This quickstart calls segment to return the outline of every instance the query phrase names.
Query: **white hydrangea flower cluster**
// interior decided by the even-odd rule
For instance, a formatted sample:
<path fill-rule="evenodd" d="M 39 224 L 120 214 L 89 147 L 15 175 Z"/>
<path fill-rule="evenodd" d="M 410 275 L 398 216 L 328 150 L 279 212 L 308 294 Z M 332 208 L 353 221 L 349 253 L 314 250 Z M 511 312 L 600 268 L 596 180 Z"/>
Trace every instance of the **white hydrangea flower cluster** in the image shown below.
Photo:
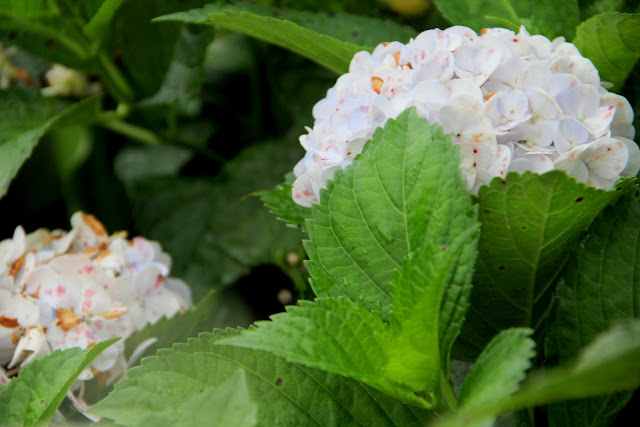
<path fill-rule="evenodd" d="M 108 384 L 121 377 L 127 367 L 124 355 L 124 339 L 149 323 L 154 323 L 163 316 L 170 317 L 191 305 L 190 289 L 182 281 L 168 276 L 171 264 L 170 258 L 157 243 L 140 237 L 127 241 L 126 231 L 110 235 L 94 216 L 79 211 L 71 217 L 72 231 L 40 229 L 27 235 L 21 226 L 16 227 L 13 238 L 0 242 L 0 382 L 7 382 L 12 373 L 39 357 L 55 350 L 75 347 L 90 348 L 99 342 L 116 337 L 123 338 L 101 354 L 81 374 L 78 380 L 87 380 L 95 377 L 103 384 Z"/>
<path fill-rule="evenodd" d="M 456 26 L 443 30 L 427 30 L 405 45 L 398 42 L 382 43 L 372 52 L 358 52 L 351 61 L 349 73 L 342 75 L 313 110 L 315 125 L 299 140 L 307 153 L 294 169 L 296 177 L 292 191 L 294 200 L 305 207 L 318 202 L 320 191 L 337 169 L 344 169 L 362 149 L 377 128 L 409 107 L 415 107 L 419 115 L 442 126 L 460 146 L 463 159 L 461 167 L 468 188 L 476 195 L 480 186 L 512 171 L 521 172 L 529 170 L 539 173 L 561 168 L 579 181 L 598 188 L 609 189 L 620 176 L 634 176 L 640 168 L 640 151 L 634 142 L 633 111 L 627 99 L 605 89 L 592 62 L 582 56 L 576 47 L 561 37 L 552 41 L 541 35 L 531 36 L 522 26 L 518 34 L 502 28 L 486 29 L 480 36 L 467 27 Z"/>

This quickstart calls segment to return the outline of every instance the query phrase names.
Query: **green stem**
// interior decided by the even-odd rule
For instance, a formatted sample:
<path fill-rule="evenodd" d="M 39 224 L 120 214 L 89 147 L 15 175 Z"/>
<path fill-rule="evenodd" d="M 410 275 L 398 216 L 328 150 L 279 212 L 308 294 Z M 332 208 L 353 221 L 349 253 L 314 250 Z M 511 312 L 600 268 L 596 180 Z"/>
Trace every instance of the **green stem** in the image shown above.
<path fill-rule="evenodd" d="M 156 145 L 164 143 L 156 134 L 146 129 L 126 122 L 121 120 L 115 119 L 116 120 L 102 121 L 97 122 L 96 124 L 105 128 L 121 134 L 139 142 L 150 145 Z"/>
<path fill-rule="evenodd" d="M 441 371 L 440 376 L 440 380 L 441 390 L 444 397 L 450 409 L 457 412 L 458 404 L 457 398 L 454 391 L 448 378 L 447 379 Z"/>
<path fill-rule="evenodd" d="M 129 84 L 111 58 L 106 52 L 102 51 L 96 56 L 105 74 L 105 76 L 111 84 L 114 97 L 121 103 L 128 103 L 133 97 L 133 91 Z"/>

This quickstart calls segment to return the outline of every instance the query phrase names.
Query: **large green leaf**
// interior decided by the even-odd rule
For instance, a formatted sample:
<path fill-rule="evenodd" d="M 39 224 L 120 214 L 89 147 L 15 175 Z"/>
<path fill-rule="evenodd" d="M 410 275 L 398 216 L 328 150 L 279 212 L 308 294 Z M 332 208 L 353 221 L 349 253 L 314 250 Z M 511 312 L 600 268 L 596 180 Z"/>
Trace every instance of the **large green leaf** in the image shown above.
<path fill-rule="evenodd" d="M 578 248 L 557 288 L 554 306 L 554 320 L 547 336 L 546 357 L 552 362 L 563 363 L 569 360 L 585 346 L 592 342 L 597 336 L 618 322 L 640 317 L 640 250 L 640 206 L 637 193 L 621 200 L 615 205 L 606 209 L 590 228 L 588 239 Z M 602 397 L 560 404 L 548 408 L 550 425 L 609 425 L 618 411 L 624 406 L 631 396 L 630 391 Z"/>
<path fill-rule="evenodd" d="M 429 245 L 448 247 L 463 233 L 476 226 L 476 212 L 470 204 L 470 197 L 460 176 L 458 150 L 440 128 L 419 117 L 413 108 L 386 123 L 384 129 L 378 129 L 360 157 L 347 169 L 336 174 L 336 178 L 321 195 L 321 203 L 313 207 L 312 219 L 306 222 L 310 240 L 305 244 L 310 260 L 306 265 L 312 277 L 311 283 L 318 296 L 345 296 L 380 314 L 384 320 L 388 320 L 391 303 L 391 286 L 396 272 L 409 254 Z M 442 300 L 440 329 L 442 360 L 446 361 L 449 348 L 461 326 L 470 292 L 469 280 L 472 270 L 471 266 L 463 262 L 454 270 Z M 474 245 L 468 245 L 463 250 L 461 259 L 473 259 Z"/>
<path fill-rule="evenodd" d="M 542 175 L 527 172 L 522 175 L 510 173 L 505 180 L 494 179 L 489 186 L 481 187 L 479 194 L 480 220 L 482 227 L 471 305 L 460 339 L 456 344 L 458 357 L 470 360 L 502 329 L 518 326 L 538 328 L 549 308 L 549 302 L 556 280 L 582 233 L 605 207 L 627 191 L 634 180 L 626 180 L 610 191 L 598 190 L 580 183 L 569 177 L 562 171 L 552 171 Z"/>
<path fill-rule="evenodd" d="M 137 99 L 143 99 L 151 96 L 156 93 L 163 83 L 167 72 L 173 60 L 176 46 L 179 42 L 182 27 L 181 23 L 154 24 L 150 21 L 157 16 L 200 6 L 206 2 L 202 0 L 188 0 L 179 2 L 171 0 L 137 0 L 135 1 L 126 1 L 119 9 L 114 22 L 116 28 L 115 41 L 121 49 L 124 66 L 135 86 Z"/>
<path fill-rule="evenodd" d="M 583 55 L 591 60 L 599 72 L 601 79 L 614 84 L 614 90 L 619 91 L 640 57 L 640 42 L 637 35 L 640 30 L 640 14 L 604 13 L 595 16 L 582 23 L 577 29 L 576 37 L 573 42 Z"/>
<path fill-rule="evenodd" d="M 173 372 L 152 372 L 132 379 L 126 388 L 119 393 L 119 399 L 108 399 L 91 410 L 114 419 L 120 424 L 128 426 L 139 425 L 167 426 L 184 425 L 209 425 L 234 427 L 255 425 L 257 408 L 250 400 L 243 370 L 239 369 L 217 387 L 212 387 L 201 379 L 194 379 L 182 374 Z M 117 407 L 125 402 L 127 406 L 145 408 L 146 411 L 125 411 L 126 419 L 122 414 L 123 410 Z"/>
<path fill-rule="evenodd" d="M 221 18 L 210 14 L 220 14 L 225 11 L 239 13 L 244 13 L 290 21 L 317 33 L 332 37 L 338 40 L 366 47 L 371 48 L 382 42 L 399 41 L 405 43 L 411 38 L 416 36 L 417 32 L 411 27 L 399 24 L 390 20 L 384 20 L 372 17 L 355 15 L 347 13 L 328 13 L 273 7 L 250 1 L 241 0 L 222 5 L 210 4 L 201 9 L 183 12 L 166 17 L 159 18 L 158 20 L 183 18 L 188 21 L 207 23 L 212 19 L 216 20 Z"/>
<path fill-rule="evenodd" d="M 77 124 L 90 122 L 95 114 L 100 111 L 100 97 L 91 98 L 64 109 L 65 104 L 59 101 L 43 98 L 31 92 L 15 89 L 7 91 L 0 91 L 0 112 L 2 119 L 0 126 L 0 197 L 4 196 L 11 181 L 23 163 L 29 156 L 41 137 L 49 130 L 56 125 L 62 125 L 66 122 L 72 121 Z"/>
<path fill-rule="evenodd" d="M 416 34 L 414 30 L 387 21 L 345 14 L 329 15 L 331 14 L 298 11 L 274 8 L 250 2 L 234 2 L 234 4 L 224 5 L 211 4 L 199 9 L 177 13 L 157 18 L 153 21 L 170 21 L 187 22 L 218 26 L 247 34 L 290 50 L 340 74 L 347 72 L 351 59 L 356 52 L 368 49 L 380 42 L 390 39 L 400 39 L 404 42 Z"/>
<path fill-rule="evenodd" d="M 476 213 L 459 172 L 459 153 L 442 130 L 419 117 L 414 109 L 409 109 L 377 131 L 372 140 L 349 168 L 336 174 L 336 180 L 329 183 L 307 224 L 310 238 L 307 244 L 310 260 L 307 264 L 316 294 L 320 296 L 346 297 L 351 300 L 321 298 L 318 303 L 289 309 L 287 314 L 273 316 L 273 322 L 262 322 L 258 329 L 229 342 L 273 352 L 290 360 L 353 377 L 391 393 L 406 393 L 406 389 L 436 393 L 440 377 L 441 359 L 446 372 L 449 348 L 459 331 L 468 297 L 478 235 Z M 364 366 L 352 365 L 362 357 L 362 342 L 375 338 L 376 361 Z M 339 317 L 334 321 L 330 316 L 334 309 L 343 313 L 351 311 L 365 313 L 355 318 Z M 333 338 L 331 331 L 338 333 L 358 330 L 363 335 Z M 378 317 L 365 310 L 371 310 L 392 322 L 385 326 Z M 309 342 L 317 342 L 322 351 L 309 351 Z M 290 347 L 281 345 L 282 337 L 289 337 Z M 396 390 L 385 382 L 406 386 Z"/>
<path fill-rule="evenodd" d="M 238 346 L 258 350 L 269 351 L 292 362 L 353 378 L 370 385 L 392 396 L 420 407 L 432 407 L 434 402 L 433 398 L 426 400 L 414 394 L 413 391 L 428 391 L 433 393 L 437 386 L 439 367 L 436 348 L 429 354 L 422 355 L 421 361 L 424 362 L 413 375 L 419 379 L 410 384 L 406 380 L 405 372 L 390 364 L 390 355 L 395 349 L 391 327 L 383 323 L 379 317 L 362 306 L 344 297 L 335 298 L 319 298 L 315 302 L 301 301 L 295 306 L 288 306 L 286 312 L 272 316 L 270 321 L 257 322 L 258 329 L 252 329 L 241 335 L 221 341 L 221 344 Z M 424 370 L 436 371 L 435 379 L 430 382 L 418 381 L 424 378 Z M 406 343 L 400 343 L 403 348 L 407 348 Z M 398 361 L 400 355 L 396 354 L 396 364 Z"/>
<path fill-rule="evenodd" d="M 213 334 L 201 334 L 199 338 L 189 340 L 188 344 L 177 344 L 170 350 L 161 350 L 157 356 L 144 359 L 141 366 L 128 371 L 128 377 L 117 384 L 114 391 L 103 401 L 94 406 L 92 411 L 125 425 L 137 425 L 131 420 L 154 415 L 153 402 L 144 402 L 140 398 L 133 402 L 127 398 L 126 390 L 147 383 L 145 377 L 150 374 L 173 373 L 204 384 L 211 388 L 218 388 L 239 368 L 245 372 L 248 394 L 258 407 L 258 424 L 267 426 L 282 423 L 293 425 L 385 425 L 410 426 L 424 425 L 429 415 L 428 411 L 410 407 L 374 389 L 350 379 L 316 369 L 298 366 L 266 352 L 216 344 L 217 339 L 238 334 L 235 330 L 217 331 Z M 145 391 L 155 392 L 155 385 L 151 384 Z M 171 403 L 179 404 L 178 397 Z"/>
<path fill-rule="evenodd" d="M 447 419 L 445 425 L 457 426 L 468 425 L 477 420 L 527 408 L 565 400 L 589 397 L 625 390 L 631 390 L 640 386 L 640 320 L 617 325 L 599 336 L 590 344 L 581 351 L 576 360 L 563 366 L 533 373 L 522 385 L 520 391 L 506 398 L 502 394 L 479 406 L 460 411 L 454 416 Z"/>
<path fill-rule="evenodd" d="M 165 75 L 163 83 L 154 95 L 140 102 L 139 105 L 144 107 L 155 106 L 165 106 L 187 115 L 194 115 L 199 113 L 201 105 L 200 93 L 203 80 L 203 65 L 206 49 L 213 38 L 213 30 L 205 27 L 189 25 L 185 25 L 181 30 L 173 54 L 173 58 Z"/>
<path fill-rule="evenodd" d="M 256 190 L 256 181 L 265 186 L 276 184 L 300 155 L 298 147 L 290 144 L 270 142 L 252 146 L 227 163 L 220 174 L 213 180 L 180 177 L 168 175 L 162 176 L 152 172 L 154 165 L 147 162 L 146 174 L 154 177 L 127 180 L 131 175 L 129 171 L 117 170 L 118 174 L 124 181 L 132 204 L 136 228 L 140 234 L 161 242 L 164 249 L 172 255 L 173 262 L 172 274 L 185 280 L 193 288 L 196 299 L 213 287 L 229 284 L 255 266 L 273 262 L 282 250 L 294 250 L 300 247 L 300 233 L 296 230 L 288 229 L 274 219 L 262 206 L 258 198 L 243 198 Z M 128 160 L 119 160 L 118 165 L 128 164 Z M 140 161 L 141 152 L 135 152 L 136 158 Z M 169 159 L 167 171 L 173 170 Z M 123 153 L 124 158 L 129 157 L 131 152 Z"/>
<path fill-rule="evenodd" d="M 479 32 L 482 28 L 500 27 L 504 26 L 505 21 L 516 26 L 523 24 L 532 30 L 534 26 L 538 30 L 542 30 L 547 37 L 552 38 L 559 36 L 563 36 L 569 39 L 573 38 L 575 29 L 579 22 L 578 0 L 570 0 L 559 2 L 552 0 L 526 0 L 516 1 L 494 0 L 465 0 L 453 2 L 446 0 L 434 0 L 435 4 L 445 17 L 454 24 L 467 26 Z"/>
<path fill-rule="evenodd" d="M 5 387 L 0 388 L 0 422 L 3 426 L 42 425 L 47 425 L 53 416 L 69 389 L 83 370 L 103 351 L 118 339 L 113 339 L 96 344 L 90 349 L 71 348 L 63 351 L 59 350 L 35 360 L 27 366 L 21 369 L 20 374 Z"/>

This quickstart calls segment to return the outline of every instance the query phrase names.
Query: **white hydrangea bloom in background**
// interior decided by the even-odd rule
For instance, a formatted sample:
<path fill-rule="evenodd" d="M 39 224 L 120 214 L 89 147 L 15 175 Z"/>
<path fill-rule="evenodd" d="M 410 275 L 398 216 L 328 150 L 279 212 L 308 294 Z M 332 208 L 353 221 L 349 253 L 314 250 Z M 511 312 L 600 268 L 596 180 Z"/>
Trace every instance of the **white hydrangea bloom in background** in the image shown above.
<path fill-rule="evenodd" d="M 191 305 L 190 291 L 185 283 L 169 276 L 171 260 L 158 243 L 138 237 L 128 241 L 125 231 L 109 235 L 101 223 L 93 216 L 82 212 L 78 212 L 71 217 L 72 231 L 40 229 L 27 235 L 21 226 L 16 227 L 13 237 L 0 242 L 0 382 L 7 382 L 10 376 L 35 359 L 56 350 L 77 347 L 87 349 L 100 342 L 115 337 L 123 338 L 100 355 L 81 374 L 78 380 L 87 380 L 97 376 L 99 382 L 106 384 L 113 382 L 123 374 L 126 367 L 124 355 L 124 339 L 149 323 L 154 323 L 163 316 L 170 317 Z"/>
<path fill-rule="evenodd" d="M 80 72 L 63 66 L 59 64 L 54 64 L 45 74 L 45 79 L 48 86 L 41 89 L 41 94 L 46 97 L 65 96 L 69 96 L 79 98 L 87 97 L 101 92 L 102 88 L 100 82 L 90 82 L 86 74 Z"/>
<path fill-rule="evenodd" d="M 479 187 L 511 171 L 543 173 L 553 169 L 562 169 L 579 181 L 598 188 L 610 189 L 619 177 L 636 175 L 640 167 L 640 151 L 634 142 L 633 111 L 626 98 L 606 91 L 600 81 L 598 72 L 590 60 L 583 57 L 575 46 L 561 37 L 552 41 L 540 35 L 531 36 L 522 26 L 518 34 L 506 29 L 496 28 L 485 30 L 480 36 L 467 27 L 456 26 L 443 30 L 427 30 L 406 44 L 396 42 L 380 44 L 373 52 L 359 52 L 353 57 L 348 74 L 342 75 L 313 110 L 315 125 L 299 138 L 307 153 L 293 170 L 297 178 L 292 187 L 293 198 L 299 205 L 308 206 L 319 201 L 319 193 L 337 169 L 344 169 L 362 149 L 377 128 L 409 107 L 415 107 L 419 115 L 442 126 L 452 137 L 453 142 L 460 145 L 463 158 L 461 168 L 468 188 L 476 195 Z"/>

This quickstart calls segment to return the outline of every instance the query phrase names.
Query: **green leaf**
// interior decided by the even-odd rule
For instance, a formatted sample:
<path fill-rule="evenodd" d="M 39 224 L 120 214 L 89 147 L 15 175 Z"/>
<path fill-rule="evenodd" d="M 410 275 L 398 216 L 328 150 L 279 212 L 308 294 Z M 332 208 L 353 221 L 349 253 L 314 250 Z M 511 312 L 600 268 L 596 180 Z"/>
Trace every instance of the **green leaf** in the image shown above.
<path fill-rule="evenodd" d="M 447 298 L 465 288 L 468 296 L 479 230 L 474 208 L 459 172 L 459 153 L 440 128 L 419 117 L 414 109 L 409 109 L 375 133 L 373 139 L 349 168 L 338 173 L 321 196 L 321 202 L 313 208 L 312 218 L 307 222 L 310 240 L 306 245 L 311 259 L 307 264 L 317 294 L 339 298 L 319 299 L 317 304 L 290 308 L 287 314 L 273 316 L 273 322 L 260 322 L 258 329 L 231 340 L 233 344 L 271 351 L 290 360 L 358 379 L 400 397 L 394 389 L 379 381 L 387 381 L 415 391 L 436 392 L 440 377 L 441 359 L 446 370 L 449 346 L 459 331 L 451 326 L 460 320 L 454 306 L 460 304 L 460 297 L 441 303 L 445 289 Z M 378 352 L 368 365 L 353 365 L 353 358 L 360 362 L 362 347 Z M 372 279 L 381 271 L 392 278 L 387 283 L 381 282 L 389 291 L 380 295 L 381 286 Z M 336 309 L 344 313 L 363 311 L 358 317 L 329 319 Z M 386 316 L 392 321 L 390 326 L 384 325 L 378 317 L 367 310 Z M 360 336 L 342 338 L 342 332 L 359 331 Z M 316 342 L 322 351 L 310 351 L 308 341 Z M 393 295 L 393 307 L 389 318 L 389 293 Z M 366 347 L 361 343 L 368 339 L 376 339 L 375 343 Z M 291 347 L 281 344 L 285 336 Z M 444 343 L 440 356 L 439 337 Z M 442 315 L 444 327 L 439 322 Z"/>
<path fill-rule="evenodd" d="M 96 12 L 86 24 L 82 28 L 84 34 L 91 40 L 101 40 L 105 36 L 109 26 L 111 23 L 116 13 L 125 0 L 104 0 Z"/>
<path fill-rule="evenodd" d="M 117 174 L 125 183 L 131 201 L 137 231 L 142 235 L 161 242 L 164 249 L 172 255 L 174 262 L 171 273 L 184 280 L 193 288 L 195 299 L 214 288 L 229 284 L 255 266 L 273 262 L 282 250 L 294 250 L 300 247 L 300 235 L 298 231 L 284 228 L 262 207 L 259 199 L 243 197 L 256 190 L 256 181 L 263 185 L 274 185 L 300 156 L 298 147 L 290 144 L 270 142 L 252 146 L 227 163 L 220 174 L 213 180 L 166 176 L 157 176 L 126 181 L 128 172 L 118 169 Z M 130 160 L 119 160 L 118 165 L 126 164 Z M 150 164 L 145 175 L 153 174 L 149 170 L 154 165 Z M 125 158 L 130 157 L 128 153 L 122 153 Z"/>
<path fill-rule="evenodd" d="M 83 370 L 103 351 L 119 339 L 113 339 L 96 344 L 90 349 L 71 348 L 63 351 L 59 350 L 35 360 L 20 371 L 19 375 L 10 382 L 6 387 L 0 388 L 0 422 L 3 426 L 26 425 L 47 425 L 50 421 L 69 389 Z"/>
<path fill-rule="evenodd" d="M 549 308 L 550 300 L 558 276 L 583 232 L 603 209 L 627 191 L 633 183 L 632 179 L 622 180 L 613 191 L 598 190 L 580 183 L 569 177 L 562 171 L 552 171 L 542 175 L 527 172 L 522 175 L 511 173 L 504 180 L 494 179 L 489 186 L 482 187 L 479 192 L 480 220 L 482 227 L 471 305 L 455 354 L 458 358 L 470 360 L 502 329 L 519 326 L 538 328 Z"/>
<path fill-rule="evenodd" d="M 125 356 L 128 360 L 138 346 L 144 341 L 151 338 L 155 338 L 157 340 L 145 350 L 139 357 L 143 357 L 147 355 L 152 355 L 157 350 L 161 348 L 168 348 L 177 342 L 184 342 L 189 338 L 196 336 L 199 332 L 210 332 L 214 327 L 219 314 L 217 309 L 218 303 L 218 299 L 214 291 L 210 291 L 200 300 L 197 305 L 183 312 L 177 314 L 170 318 L 163 317 L 153 324 L 149 324 L 141 330 L 137 331 L 127 338 L 125 342 Z"/>
<path fill-rule="evenodd" d="M 521 382 L 526 376 L 525 372 L 532 366 L 530 360 L 535 354 L 535 342 L 529 338 L 533 330 L 523 328 L 511 328 L 503 331 L 495 337 L 483 351 L 467 375 L 462 385 L 459 396 L 459 409 L 463 411 L 475 407 L 482 407 L 492 401 L 498 401 L 509 396 L 517 391 Z"/>
<path fill-rule="evenodd" d="M 57 13 L 57 8 L 54 2 L 47 0 L 25 0 L 17 2 L 12 0 L 0 0 L 0 13 L 22 18 L 38 18 L 50 16 Z"/>
<path fill-rule="evenodd" d="M 408 26 L 399 24 L 390 20 L 384 20 L 367 16 L 362 16 L 346 13 L 328 13 L 273 7 L 250 1 L 234 1 L 224 5 L 217 5 L 211 4 L 202 8 L 158 18 L 159 21 L 179 18 L 188 21 L 203 23 L 209 23 L 210 19 L 222 19 L 210 14 L 235 13 L 242 13 L 290 21 L 302 27 L 347 43 L 351 43 L 361 46 L 372 48 L 382 42 L 399 41 L 405 43 L 411 38 L 417 36 L 416 30 Z"/>
<path fill-rule="evenodd" d="M 409 254 L 428 245 L 451 246 L 461 233 L 477 226 L 476 214 L 459 172 L 459 154 L 441 128 L 418 116 L 414 109 L 409 109 L 385 125 L 384 129 L 378 129 L 360 157 L 347 169 L 338 173 L 321 195 L 321 203 L 312 207 L 312 218 L 306 222 L 310 239 L 305 246 L 310 259 L 306 265 L 312 277 L 311 283 L 317 296 L 345 296 L 380 314 L 384 320 L 388 320 L 391 303 L 391 286 L 397 269 Z M 455 272 L 442 308 L 441 338 L 449 340 L 456 334 L 455 327 L 464 318 L 464 311 L 455 307 L 465 307 L 470 291 L 468 279 L 472 267 L 462 264 Z"/>
<path fill-rule="evenodd" d="M 522 385 L 518 392 L 507 398 L 501 396 L 497 399 L 486 402 L 481 406 L 459 411 L 456 415 L 447 419 L 444 425 L 466 425 L 478 419 L 559 401 L 589 397 L 625 390 L 631 390 L 640 386 L 640 320 L 620 324 L 600 335 L 580 353 L 577 359 L 571 364 L 534 373 Z"/>
<path fill-rule="evenodd" d="M 99 71 L 97 63 L 92 57 L 92 52 L 88 42 L 77 25 L 76 16 L 60 4 L 52 1 L 28 0 L 24 2 L 19 2 L 3 0 L 0 4 L 0 40 L 5 41 L 9 45 L 15 45 L 40 56 L 50 61 L 64 64 L 70 67 L 95 72 Z"/>
<path fill-rule="evenodd" d="M 590 228 L 588 237 L 583 245 L 579 245 L 558 286 L 555 297 L 553 322 L 547 335 L 546 350 L 546 359 L 556 363 L 565 363 L 603 332 L 612 327 L 615 323 L 639 317 L 640 297 L 640 253 L 638 249 L 640 242 L 640 205 L 637 192 L 622 199 L 615 205 L 606 209 Z M 617 413 L 631 397 L 632 393 L 627 392 L 551 406 L 548 411 L 550 425 L 609 425 Z"/>
<path fill-rule="evenodd" d="M 260 191 L 253 194 L 259 196 L 264 204 L 269 210 L 273 214 L 277 215 L 277 219 L 281 220 L 286 222 L 288 226 L 297 227 L 303 227 L 305 220 L 311 215 L 311 209 L 300 205 L 293 201 L 291 187 L 295 180 L 295 176 L 291 171 L 285 175 L 285 182 L 277 185 L 274 189 Z"/>
<path fill-rule="evenodd" d="M 286 12 L 286 19 L 275 18 L 270 15 L 280 16 L 283 11 L 258 4 L 239 2 L 235 5 L 208 5 L 203 8 L 164 16 L 155 19 L 154 22 L 177 21 L 219 26 L 234 31 L 238 31 L 267 42 L 272 43 L 290 50 L 340 74 L 347 73 L 350 61 L 354 54 L 367 48 L 354 42 L 342 41 L 331 34 L 327 35 L 327 29 L 336 28 L 331 25 L 332 19 L 328 14 L 316 14 L 308 12 Z M 338 23 L 344 27 L 345 21 Z M 380 25 L 380 21 L 375 21 Z M 344 35 L 343 31 L 339 32 Z"/>
<path fill-rule="evenodd" d="M 550 38 L 561 36 L 571 39 L 579 22 L 578 0 L 571 0 L 560 2 L 552 0 L 526 0 L 516 1 L 492 0 L 466 0 L 454 2 L 445 0 L 433 0 L 441 12 L 452 24 L 468 26 L 477 32 L 484 28 L 489 28 L 493 27 L 502 20 L 513 23 L 515 28 L 524 23 L 528 28 L 532 22 L 540 28 L 545 28 L 544 35 Z"/>
<path fill-rule="evenodd" d="M 217 389 L 240 368 L 245 372 L 249 397 L 258 407 L 257 419 L 260 425 L 276 425 L 283 422 L 294 425 L 382 425 L 413 426 L 424 425 L 429 415 L 428 411 L 410 407 L 374 389 L 350 379 L 316 369 L 303 367 L 286 361 L 269 353 L 217 344 L 219 338 L 238 335 L 235 330 L 217 331 L 212 334 L 201 334 L 198 339 L 192 339 L 186 344 L 175 344 L 172 350 L 161 350 L 157 356 L 143 359 L 141 366 L 128 371 L 127 378 L 116 384 L 115 390 L 104 400 L 92 408 L 92 412 L 106 417 L 124 425 L 139 425 L 136 420 L 154 416 L 153 401 L 145 402 L 139 397 L 133 402 L 126 397 L 127 390 L 145 382 L 146 375 L 173 373 L 204 384 L 211 389 Z"/>
<path fill-rule="evenodd" d="M 389 347 L 389 361 L 385 372 L 396 381 L 407 384 L 414 390 L 423 390 L 425 384 L 438 385 L 442 366 L 447 377 L 450 347 L 460 330 L 449 330 L 456 315 L 443 305 L 457 306 L 458 300 L 446 300 L 452 296 L 452 289 L 458 286 L 462 288 L 470 286 L 479 234 L 479 227 L 471 222 L 467 230 L 461 231 L 449 245 L 434 245 L 426 243 L 424 248 L 409 255 L 396 276 L 392 289 L 393 303 L 391 313 L 391 326 L 394 331 L 393 341 Z M 466 193 L 462 201 L 469 202 Z M 448 286 L 449 292 L 444 293 Z"/>
<path fill-rule="evenodd" d="M 94 140 L 94 134 L 91 126 L 85 125 L 69 125 L 62 127 L 57 127 L 49 131 L 48 138 L 44 141 L 47 143 L 48 153 L 50 163 L 55 167 L 59 180 L 59 185 L 67 207 L 67 211 L 70 215 L 83 208 L 74 189 L 75 175 L 78 170 L 87 160 L 93 148 Z"/>
<path fill-rule="evenodd" d="M 201 87 L 203 82 L 203 65 L 206 49 L 213 38 L 213 30 L 199 26 L 185 25 L 180 32 L 179 38 L 176 43 L 173 58 L 165 75 L 163 83 L 155 94 L 149 98 L 139 102 L 140 107 L 167 106 L 186 115 L 198 115 L 202 102 L 200 98 Z"/>
<path fill-rule="evenodd" d="M 180 425 L 208 425 L 215 419 L 215 426 L 255 426 L 257 407 L 250 401 L 243 369 L 238 369 L 225 381 L 215 388 L 211 387 L 205 382 L 196 380 L 184 375 L 172 372 L 152 372 L 136 378 L 119 395 L 120 400 L 108 399 L 89 411 L 96 410 L 105 416 L 117 419 L 120 424 L 133 425 L 171 426 Z M 121 405 L 125 402 L 130 406 L 148 408 L 148 412 L 130 413 L 126 420 L 120 419 L 116 405 Z"/>
<path fill-rule="evenodd" d="M 179 42 L 182 27 L 182 23 L 171 23 L 159 25 L 150 22 L 154 17 L 202 5 L 203 0 L 187 0 L 179 2 L 172 0 L 137 0 L 135 1 L 126 1 L 119 9 L 113 25 L 118 29 L 114 36 L 114 43 L 121 48 L 123 65 L 135 86 L 137 99 L 148 98 L 157 92 L 165 80 L 165 76 L 173 60 L 176 46 Z"/>
<path fill-rule="evenodd" d="M 16 89 L 8 91 L 0 91 L 0 112 L 3 118 L 2 125 L 0 125 L 0 197 L 4 196 L 12 179 L 29 156 L 41 137 L 48 131 L 57 125 L 63 126 L 72 121 L 76 123 L 89 122 L 100 109 L 100 97 L 93 97 L 64 109 L 64 103 L 59 101 L 40 97 L 31 92 Z"/>
<path fill-rule="evenodd" d="M 596 15 L 607 12 L 623 12 L 630 13 L 634 12 L 634 8 L 631 2 L 624 0 L 592 0 L 589 2 L 581 2 L 586 4 L 581 4 L 581 17 L 583 21 L 588 19 Z"/>
<path fill-rule="evenodd" d="M 123 149 L 116 159 L 114 167 L 119 178 L 124 182 L 130 182 L 142 180 L 148 178 L 157 178 L 165 176 L 176 176 L 184 165 L 193 157 L 193 153 L 185 148 L 169 145 L 160 145 L 141 148 L 139 147 Z"/>
<path fill-rule="evenodd" d="M 614 83 L 613 91 L 619 91 L 640 57 L 640 44 L 637 35 L 640 30 L 640 14 L 602 13 L 580 24 L 573 42 L 583 55 L 591 60 L 599 72 L 601 80 Z"/>
<path fill-rule="evenodd" d="M 93 134 L 91 128 L 85 125 L 67 125 L 69 126 L 59 127 L 50 131 L 52 161 L 55 164 L 62 181 L 68 181 L 76 170 L 85 162 L 91 151 L 93 146 Z"/>
<path fill-rule="evenodd" d="M 422 407 L 431 407 L 434 402 L 428 402 L 415 395 L 409 387 L 394 382 L 398 378 L 394 371 L 388 371 L 388 354 L 391 348 L 393 336 L 389 327 L 383 323 L 379 317 L 362 306 L 346 298 L 320 298 L 313 302 L 300 300 L 297 306 L 286 306 L 286 313 L 281 313 L 271 316 L 271 321 L 256 322 L 257 329 L 252 329 L 241 335 L 223 340 L 219 343 L 229 345 L 271 352 L 292 362 L 353 378 L 377 388 L 395 397 Z M 421 391 L 430 386 L 434 390 L 435 384 L 421 382 L 416 391 Z M 440 368 L 436 357 L 435 369 Z"/>

